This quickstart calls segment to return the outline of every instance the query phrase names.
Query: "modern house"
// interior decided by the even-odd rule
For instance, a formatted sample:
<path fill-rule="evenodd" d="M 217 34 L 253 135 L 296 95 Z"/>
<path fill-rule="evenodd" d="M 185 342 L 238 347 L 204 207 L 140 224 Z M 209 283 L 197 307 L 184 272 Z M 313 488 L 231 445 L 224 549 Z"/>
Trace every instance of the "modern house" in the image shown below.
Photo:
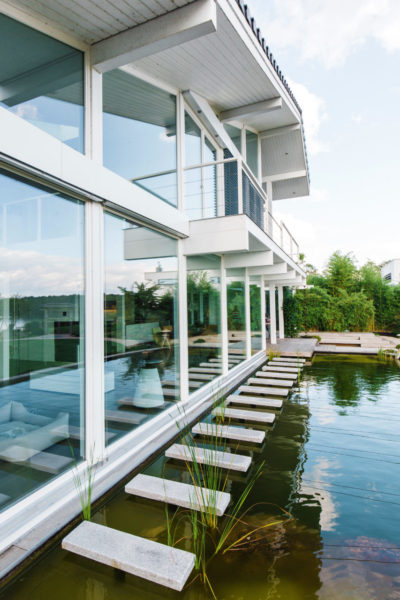
<path fill-rule="evenodd" d="M 0 457 L 0 553 L 35 527 L 43 532 L 37 544 L 53 533 L 52 518 L 59 527 L 73 516 L 69 507 L 76 498 L 72 471 L 83 471 L 88 462 L 97 462 L 95 498 L 104 493 L 176 434 L 178 420 L 193 420 L 210 406 L 217 390 L 230 390 L 262 362 L 266 346 L 266 313 L 270 319 L 270 342 L 284 336 L 283 289 L 305 284 L 305 274 L 298 263 L 299 247 L 285 225 L 274 218 L 275 201 L 308 195 L 309 181 L 301 111 L 265 40 L 241 0 L 78 0 L 12 0 L 0 0 Z M 215 361 L 215 370 L 203 365 Z"/>
<path fill-rule="evenodd" d="M 386 262 L 381 265 L 381 273 L 382 279 L 384 279 L 388 284 L 393 285 L 400 285 L 400 258 L 396 258 Z"/>

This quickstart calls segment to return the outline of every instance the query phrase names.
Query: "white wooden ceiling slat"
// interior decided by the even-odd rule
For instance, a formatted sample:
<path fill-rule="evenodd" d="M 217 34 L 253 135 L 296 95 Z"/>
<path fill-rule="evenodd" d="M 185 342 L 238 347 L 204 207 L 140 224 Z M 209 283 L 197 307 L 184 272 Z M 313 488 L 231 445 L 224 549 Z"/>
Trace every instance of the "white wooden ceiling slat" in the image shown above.
<path fill-rule="evenodd" d="M 118 31 L 119 31 L 133 27 L 138 24 L 137 20 L 129 13 L 129 7 L 121 4 L 117 5 L 113 2 L 106 0 L 86 0 L 97 14 L 106 16 L 107 20 L 109 19 Z"/>
<path fill-rule="evenodd" d="M 15 3 L 18 7 L 27 9 L 32 14 L 37 14 L 46 20 L 50 21 L 69 33 L 74 35 L 75 37 L 79 37 L 86 41 L 87 39 L 87 28 L 83 26 L 81 21 L 77 23 L 71 15 L 65 17 L 58 12 L 53 6 L 47 6 L 39 0 L 35 0 L 34 2 L 30 2 L 30 0 L 19 0 Z"/>
<path fill-rule="evenodd" d="M 78 0 L 71 0 L 67 3 L 63 0 L 52 0 L 54 6 L 57 6 L 60 14 L 67 15 L 71 12 L 73 12 L 77 19 L 82 19 L 97 28 L 111 35 L 118 33 L 119 29 L 114 25 L 106 15 L 102 14 L 102 11 L 98 11 L 97 7 L 89 2 L 91 0 L 86 0 L 85 6 Z"/>

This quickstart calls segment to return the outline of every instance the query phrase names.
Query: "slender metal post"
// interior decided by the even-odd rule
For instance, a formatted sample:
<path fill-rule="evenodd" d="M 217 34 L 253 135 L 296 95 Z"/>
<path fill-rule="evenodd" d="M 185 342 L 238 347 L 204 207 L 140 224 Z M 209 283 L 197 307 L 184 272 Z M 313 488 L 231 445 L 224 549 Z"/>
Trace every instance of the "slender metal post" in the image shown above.
<path fill-rule="evenodd" d="M 262 350 L 266 350 L 266 306 L 265 289 L 265 285 L 263 276 L 261 276 L 260 295 L 261 293 L 261 328 L 262 346 Z"/>
<path fill-rule="evenodd" d="M 270 341 L 273 345 L 277 343 L 276 326 L 276 312 L 275 289 L 275 285 L 270 284 L 269 288 L 270 310 Z"/>
<path fill-rule="evenodd" d="M 285 337 L 284 326 L 284 321 L 283 300 L 283 286 L 278 286 L 278 306 L 279 328 L 279 338 L 282 339 Z"/>
<path fill-rule="evenodd" d="M 250 294 L 250 285 L 248 269 L 246 266 L 245 271 L 245 324 L 246 332 L 245 330 L 246 335 L 245 340 L 246 338 L 246 356 L 248 360 L 251 356 L 251 317 Z"/>
<path fill-rule="evenodd" d="M 226 277 L 225 258 L 223 254 L 221 257 L 221 271 L 220 284 L 221 288 L 220 290 L 221 324 L 222 360 L 222 368 L 223 374 L 227 374 L 228 370 L 228 346 L 229 342 L 228 337 L 228 330 L 227 307 L 227 282 Z"/>
<path fill-rule="evenodd" d="M 188 336 L 187 313 L 187 272 L 186 257 L 183 253 L 183 240 L 178 240 L 178 312 L 179 334 L 179 356 L 180 378 L 180 400 L 184 402 L 187 401 L 189 393 L 188 390 Z"/>

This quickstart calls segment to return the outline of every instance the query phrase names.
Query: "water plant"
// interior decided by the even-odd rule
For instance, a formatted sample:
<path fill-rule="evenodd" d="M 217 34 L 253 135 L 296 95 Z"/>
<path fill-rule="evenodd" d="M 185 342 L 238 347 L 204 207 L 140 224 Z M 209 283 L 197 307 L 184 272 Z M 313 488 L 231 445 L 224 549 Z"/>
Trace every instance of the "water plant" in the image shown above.
<path fill-rule="evenodd" d="M 95 477 L 98 463 L 94 459 L 94 445 L 91 449 L 87 464 L 82 472 L 80 470 L 76 461 L 74 454 L 73 455 L 74 464 L 73 477 L 74 484 L 80 501 L 83 519 L 86 520 L 91 521 L 92 511 L 92 496 Z M 72 447 L 70 452 L 73 452 Z"/>
<path fill-rule="evenodd" d="M 268 359 L 270 361 L 274 359 L 272 358 L 276 358 L 280 357 L 280 352 L 271 348 L 270 347 L 267 351 Z"/>

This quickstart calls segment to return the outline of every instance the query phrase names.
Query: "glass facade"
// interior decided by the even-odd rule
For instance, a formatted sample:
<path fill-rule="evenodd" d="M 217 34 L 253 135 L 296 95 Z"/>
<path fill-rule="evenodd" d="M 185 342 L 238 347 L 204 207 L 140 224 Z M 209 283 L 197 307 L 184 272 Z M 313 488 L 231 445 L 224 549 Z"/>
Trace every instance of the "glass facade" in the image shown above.
<path fill-rule="evenodd" d="M 177 296 L 177 241 L 111 213 L 105 213 L 105 283 L 104 306 L 105 387 L 106 444 L 110 443 L 179 400 L 179 342 Z"/>
<path fill-rule="evenodd" d="M 84 205 L 80 202 L 0 169 L 0 508 L 5 508 L 74 464 L 84 454 Z"/>
<path fill-rule="evenodd" d="M 188 343 L 189 365 L 189 391 L 193 392 L 219 375 L 195 371 L 196 369 L 209 361 L 222 369 L 221 347 L 220 283 L 221 269 L 221 260 L 219 256 L 211 255 L 201 255 L 187 258 L 187 294 L 188 316 Z"/>
<path fill-rule="evenodd" d="M 262 348 L 261 314 L 261 283 L 250 283 L 250 318 L 251 340 L 251 350 L 252 354 L 259 352 Z"/>
<path fill-rule="evenodd" d="M 40 32 L 4 15 L 0 14 L 0 36 L 1 42 L 0 65 L 0 105 L 80 152 L 84 150 L 84 66 L 83 53 Z"/>
<path fill-rule="evenodd" d="M 233 126 L 229 124 L 224 124 L 224 127 L 226 131 L 229 135 L 232 141 L 233 142 L 240 153 L 242 152 L 241 135 L 242 130 L 240 128 Z"/>
<path fill-rule="evenodd" d="M 176 139 L 176 97 L 120 69 L 103 74 L 103 162 L 106 167 L 163 200 L 175 206 L 177 205 L 177 177 L 176 168 L 177 162 Z"/>
<path fill-rule="evenodd" d="M 249 167 L 255 176 L 258 177 L 258 135 L 246 129 L 246 162 Z"/>
<path fill-rule="evenodd" d="M 245 292 L 244 269 L 227 269 L 227 309 L 228 331 L 228 357 L 232 357 L 245 360 L 246 356 L 246 330 L 245 307 Z"/>

